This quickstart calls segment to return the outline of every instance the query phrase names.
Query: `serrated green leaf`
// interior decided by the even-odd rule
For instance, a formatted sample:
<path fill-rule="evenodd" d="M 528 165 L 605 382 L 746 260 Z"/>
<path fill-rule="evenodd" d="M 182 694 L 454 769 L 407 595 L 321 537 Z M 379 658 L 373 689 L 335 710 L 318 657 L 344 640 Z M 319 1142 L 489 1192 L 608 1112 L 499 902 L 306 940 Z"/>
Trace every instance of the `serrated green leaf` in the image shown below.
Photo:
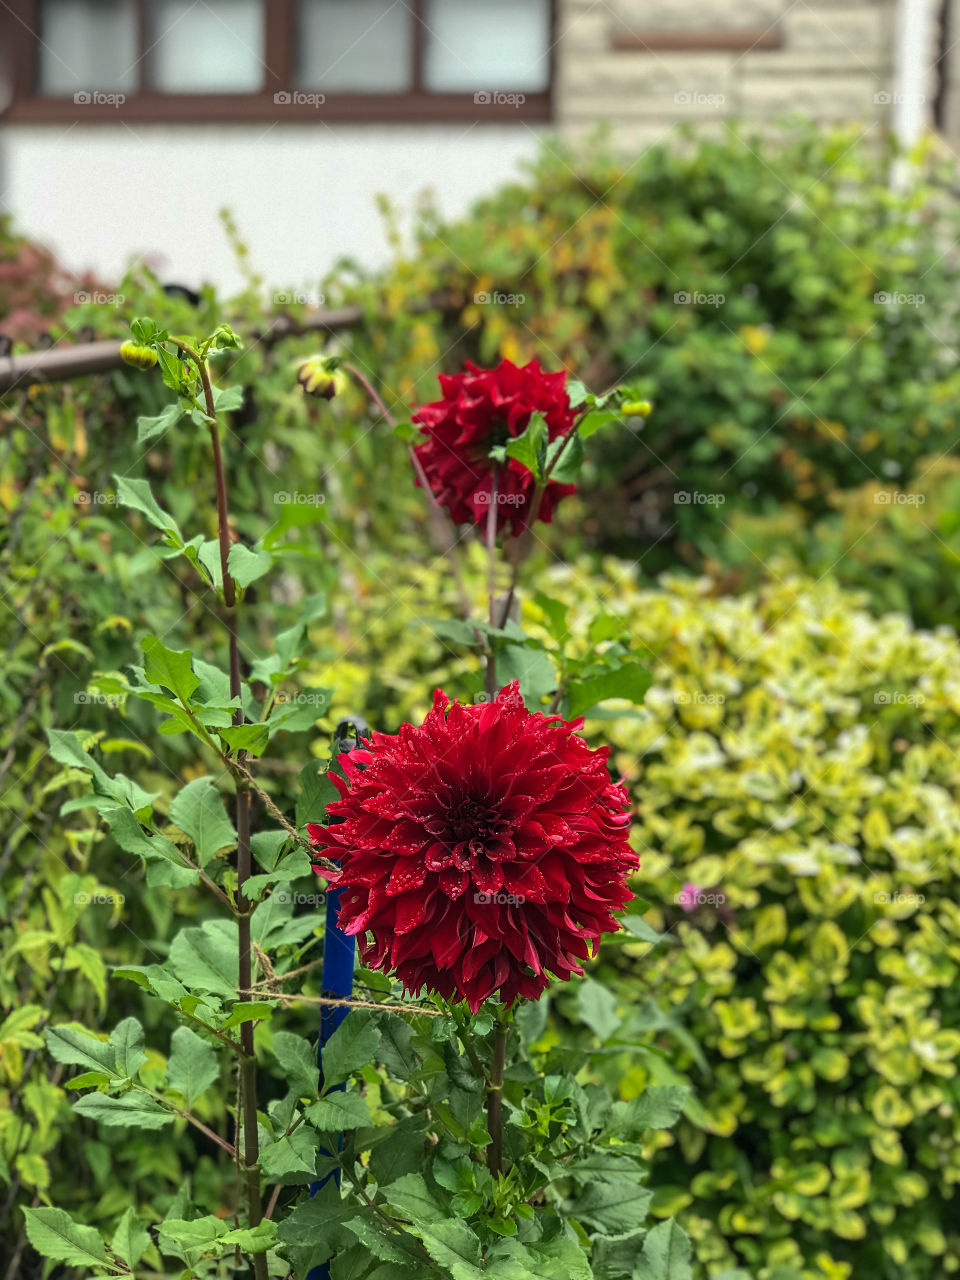
<path fill-rule="evenodd" d="M 74 1104 L 74 1112 L 105 1126 L 138 1128 L 150 1130 L 160 1129 L 175 1120 L 175 1114 L 146 1094 L 137 1089 L 119 1096 L 112 1096 L 98 1092 L 85 1095 Z"/>
<path fill-rule="evenodd" d="M 140 1069 L 147 1059 L 144 1049 L 144 1031 L 138 1020 L 132 1016 L 122 1020 L 111 1032 L 109 1046 L 115 1055 L 117 1069 L 122 1076 L 132 1079 L 136 1078 Z"/>
<path fill-rule="evenodd" d="M 109 1077 L 116 1079 L 123 1078 L 117 1070 L 115 1049 L 108 1042 L 97 1039 L 81 1028 L 68 1024 L 46 1028 L 45 1038 L 48 1051 L 57 1063 L 82 1066 L 93 1072 L 106 1072 Z"/>
<path fill-rule="evenodd" d="M 236 998 L 238 982 L 238 948 L 236 923 L 231 920 L 206 921 L 202 926 L 188 928 L 180 931 L 171 945 L 169 963 L 175 975 L 189 990 L 196 989 L 224 997 Z"/>
<path fill-rule="evenodd" d="M 316 1128 L 325 1132 L 335 1132 L 362 1127 L 370 1123 L 370 1114 L 366 1102 L 358 1093 L 340 1090 L 335 1090 L 309 1106 L 306 1113 L 311 1124 Z"/>
<path fill-rule="evenodd" d="M 73 1266 L 97 1267 L 118 1275 L 124 1269 L 112 1263 L 100 1234 L 95 1228 L 75 1223 L 65 1211 L 52 1207 L 27 1208 L 23 1210 L 28 1240 L 42 1257 Z"/>
<path fill-rule="evenodd" d="M 171 1052 L 167 1066 L 167 1086 L 178 1091 L 185 1097 L 188 1108 L 209 1088 L 219 1079 L 219 1063 L 214 1049 L 189 1028 L 181 1027 L 174 1031 L 171 1040 Z"/>
<path fill-rule="evenodd" d="M 163 435 L 171 428 L 177 424 L 183 415 L 178 403 L 174 402 L 166 406 L 160 415 L 153 417 L 142 416 L 138 419 L 137 444 L 142 446 L 150 443 Z"/>
<path fill-rule="evenodd" d="M 140 1221 L 131 1205 L 122 1216 L 111 1241 L 111 1251 L 132 1269 L 138 1264 L 151 1242 L 149 1233 Z"/>
<path fill-rule="evenodd" d="M 350 1013 L 323 1046 L 321 1058 L 325 1093 L 333 1086 L 344 1083 L 353 1072 L 374 1061 L 380 1045 L 380 1032 L 366 1011 L 359 1010 Z"/>
<path fill-rule="evenodd" d="M 230 550 L 228 562 L 229 571 L 238 587 L 244 589 L 269 571 L 273 563 L 273 555 L 268 551 L 251 549 L 240 543 L 234 543 Z"/>
<path fill-rule="evenodd" d="M 226 814 L 221 796 L 210 777 L 202 777 L 191 782 L 182 788 L 171 803 L 169 813 L 171 820 L 188 836 L 195 846 L 200 864 L 205 866 L 218 852 L 236 847 L 237 836 L 233 825 Z"/>
<path fill-rule="evenodd" d="M 689 1239 L 675 1220 L 669 1220 L 654 1227 L 645 1238 L 641 1256 L 634 1271 L 634 1280 L 691 1280 L 692 1275 L 691 1258 L 691 1245 Z"/>
<path fill-rule="evenodd" d="M 626 663 L 621 667 L 572 682 L 567 691 L 568 717 L 575 720 L 597 704 L 611 698 L 624 699 L 640 705 L 651 683 L 652 677 L 650 671 L 638 663 Z"/>
<path fill-rule="evenodd" d="M 167 534 L 172 534 L 179 545 L 183 543 L 182 535 L 176 521 L 158 505 L 146 480 L 129 478 L 124 476 L 115 476 L 117 501 L 122 505 L 141 512 L 154 527 Z"/>

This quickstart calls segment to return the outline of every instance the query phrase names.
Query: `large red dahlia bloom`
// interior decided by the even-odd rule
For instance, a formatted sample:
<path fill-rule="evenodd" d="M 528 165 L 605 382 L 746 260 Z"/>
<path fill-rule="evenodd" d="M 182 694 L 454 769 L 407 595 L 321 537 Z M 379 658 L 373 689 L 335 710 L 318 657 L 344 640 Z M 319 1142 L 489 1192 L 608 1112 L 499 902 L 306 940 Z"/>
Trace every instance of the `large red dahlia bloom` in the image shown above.
<path fill-rule="evenodd" d="M 495 370 L 482 370 L 468 361 L 467 372 L 439 378 L 444 398 L 419 409 L 412 418 L 427 439 L 414 450 L 438 503 L 446 507 L 455 523 L 486 524 L 491 502 L 496 502 L 498 531 L 509 524 L 515 536 L 533 519 L 534 476 L 514 458 L 498 466 L 489 457 L 490 449 L 524 433 L 534 412 L 543 413 L 550 441 L 571 432 L 576 416 L 565 387 L 566 373 L 547 374 L 535 360 L 521 368 L 504 359 Z M 554 506 L 560 498 L 575 491 L 575 485 L 550 482 L 543 493 L 536 517 L 550 523 Z"/>
<path fill-rule="evenodd" d="M 422 727 L 403 725 L 396 736 L 374 733 L 369 747 L 342 757 L 346 781 L 334 777 L 342 798 L 327 807 L 337 825 L 308 827 L 315 846 L 342 865 L 339 873 L 316 869 L 343 887 L 338 925 L 349 935 L 360 935 L 361 956 L 370 967 L 394 971 L 411 994 L 424 989 L 466 1000 L 473 1011 L 498 990 L 504 1002 L 539 997 L 552 974 L 568 980 L 592 952 L 602 933 L 619 927 L 610 914 L 632 898 L 624 879 L 639 863 L 627 840 L 629 806 L 624 786 L 610 782 L 606 764 L 609 748 L 592 749 L 573 731 L 581 724 L 525 710 L 515 682 L 488 705 L 453 705 L 439 689 Z"/>

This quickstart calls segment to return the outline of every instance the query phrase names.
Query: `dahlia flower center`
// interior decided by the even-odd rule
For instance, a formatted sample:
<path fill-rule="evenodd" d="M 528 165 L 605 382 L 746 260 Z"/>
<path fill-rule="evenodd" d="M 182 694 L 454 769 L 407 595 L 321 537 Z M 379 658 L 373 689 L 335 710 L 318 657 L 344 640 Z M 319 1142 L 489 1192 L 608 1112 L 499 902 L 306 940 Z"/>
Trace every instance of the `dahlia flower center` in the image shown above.
<path fill-rule="evenodd" d="M 499 860 L 511 848 L 507 843 L 512 833 L 512 827 L 495 806 L 484 800 L 464 798 L 427 825 L 427 830 L 437 838 L 438 843 L 434 845 L 428 856 L 428 866 L 436 870 L 446 866 L 453 867 L 461 871 L 471 871 L 483 859 Z"/>

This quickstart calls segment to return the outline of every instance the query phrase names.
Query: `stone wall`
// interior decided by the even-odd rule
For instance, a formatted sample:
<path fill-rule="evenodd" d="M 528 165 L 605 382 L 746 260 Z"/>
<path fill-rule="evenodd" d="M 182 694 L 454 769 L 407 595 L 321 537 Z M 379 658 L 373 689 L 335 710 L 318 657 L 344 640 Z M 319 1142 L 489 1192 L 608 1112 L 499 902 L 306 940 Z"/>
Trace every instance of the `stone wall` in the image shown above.
<path fill-rule="evenodd" d="M 678 125 L 693 122 L 707 129 L 738 118 L 760 128 L 777 127 L 777 121 L 798 113 L 826 122 L 861 121 L 865 126 L 889 122 L 893 90 L 895 0 L 606 0 L 559 0 L 556 55 L 556 122 L 567 135 L 582 136 L 603 119 L 613 123 L 621 140 L 638 146 L 661 138 Z M 934 67 L 928 106 L 932 109 L 936 78 Z M 937 7 L 937 0 L 915 0 Z"/>

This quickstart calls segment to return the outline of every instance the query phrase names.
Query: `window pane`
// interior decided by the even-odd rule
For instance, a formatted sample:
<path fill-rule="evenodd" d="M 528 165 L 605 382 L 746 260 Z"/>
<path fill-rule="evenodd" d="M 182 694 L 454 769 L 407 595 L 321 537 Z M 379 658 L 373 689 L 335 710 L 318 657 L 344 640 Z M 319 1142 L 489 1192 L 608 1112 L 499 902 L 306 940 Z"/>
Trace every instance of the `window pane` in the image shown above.
<path fill-rule="evenodd" d="M 298 86 L 351 93 L 399 92 L 411 88 L 412 42 L 412 18 L 403 0 L 300 0 L 298 11 L 297 47 L 295 52 L 296 82 Z"/>
<path fill-rule="evenodd" d="M 136 9 L 133 0 L 42 0 L 40 11 L 39 80 L 40 92 L 49 95 L 72 94 L 85 91 L 132 91 L 137 83 Z"/>
<path fill-rule="evenodd" d="M 150 64 L 153 87 L 161 92 L 174 93 L 204 92 L 247 93 L 262 90 L 266 79 L 263 58 L 264 26 L 262 0 L 165 0 L 150 0 L 151 34 Z"/>
<path fill-rule="evenodd" d="M 425 0 L 426 33 L 425 74 L 426 88 L 437 91 L 523 90 L 534 92 L 547 90 L 549 84 L 550 0 L 432 0 Z"/>

